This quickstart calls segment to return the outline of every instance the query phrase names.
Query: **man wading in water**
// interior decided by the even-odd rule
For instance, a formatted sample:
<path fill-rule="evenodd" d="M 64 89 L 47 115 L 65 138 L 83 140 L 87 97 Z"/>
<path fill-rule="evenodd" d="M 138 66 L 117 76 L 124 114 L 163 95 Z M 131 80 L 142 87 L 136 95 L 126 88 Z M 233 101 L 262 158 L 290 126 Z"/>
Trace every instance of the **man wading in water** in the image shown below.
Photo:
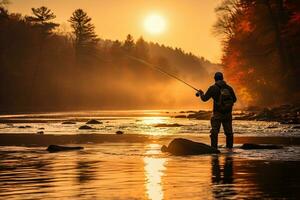
<path fill-rule="evenodd" d="M 210 134 L 211 142 L 211 146 L 217 149 L 218 147 L 218 132 L 219 134 L 221 124 L 222 124 L 226 138 L 226 148 L 233 148 L 233 141 L 232 118 L 232 109 L 233 105 L 236 101 L 236 97 L 233 88 L 226 84 L 226 83 L 223 79 L 223 74 L 220 72 L 216 72 L 214 77 L 215 81 L 214 85 L 210 86 L 205 94 L 201 89 L 196 94 L 196 96 L 201 98 L 201 100 L 205 102 L 212 98 L 214 102 L 213 103 L 213 114 L 211 118 L 211 129 Z"/>

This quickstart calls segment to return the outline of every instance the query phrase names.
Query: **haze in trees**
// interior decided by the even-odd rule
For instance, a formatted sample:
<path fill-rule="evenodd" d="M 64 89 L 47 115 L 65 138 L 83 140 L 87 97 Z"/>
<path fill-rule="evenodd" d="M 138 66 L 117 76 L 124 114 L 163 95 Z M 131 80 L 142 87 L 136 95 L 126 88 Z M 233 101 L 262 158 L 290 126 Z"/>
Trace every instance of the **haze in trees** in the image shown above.
<path fill-rule="evenodd" d="M 33 8 L 31 16 L 25 16 L 15 13 L 10 13 L 1 5 L 0 25 L 1 29 L 0 34 L 0 111 L 37 111 L 95 109 L 138 109 L 191 107 L 198 104 L 197 98 L 193 101 L 185 94 L 194 92 L 180 83 L 144 66 L 140 63 L 130 59 L 127 55 L 135 56 L 162 67 L 172 73 L 201 87 L 205 87 L 212 81 L 210 73 L 220 66 L 213 64 L 203 58 L 199 58 L 178 48 L 167 47 L 162 45 L 145 41 L 142 37 L 136 39 L 129 33 L 124 41 L 116 40 L 105 40 L 98 37 L 95 32 L 92 20 L 84 10 L 78 9 L 73 12 L 69 19 L 72 29 L 72 33 L 61 33 L 55 29 L 60 26 L 54 22 L 56 14 L 47 7 Z"/>

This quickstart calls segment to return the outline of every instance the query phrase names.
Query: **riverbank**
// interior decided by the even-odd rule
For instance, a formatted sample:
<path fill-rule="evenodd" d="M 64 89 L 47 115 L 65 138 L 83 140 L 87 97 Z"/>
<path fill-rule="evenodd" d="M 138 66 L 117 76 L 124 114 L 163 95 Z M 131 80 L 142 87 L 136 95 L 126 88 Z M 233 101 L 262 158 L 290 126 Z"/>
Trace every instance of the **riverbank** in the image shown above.
<path fill-rule="evenodd" d="M 300 124 L 300 106 L 298 105 L 282 105 L 278 106 L 269 108 L 263 108 L 251 107 L 247 109 L 236 112 L 233 113 L 233 119 L 236 120 L 246 120 L 276 122 L 278 122 L 282 124 Z M 183 110 L 180 114 L 181 115 L 176 115 L 175 118 L 185 118 L 203 120 L 209 120 L 211 116 L 212 112 L 210 111 L 205 111 L 201 110 L 197 112 L 193 111 L 184 112 Z"/>

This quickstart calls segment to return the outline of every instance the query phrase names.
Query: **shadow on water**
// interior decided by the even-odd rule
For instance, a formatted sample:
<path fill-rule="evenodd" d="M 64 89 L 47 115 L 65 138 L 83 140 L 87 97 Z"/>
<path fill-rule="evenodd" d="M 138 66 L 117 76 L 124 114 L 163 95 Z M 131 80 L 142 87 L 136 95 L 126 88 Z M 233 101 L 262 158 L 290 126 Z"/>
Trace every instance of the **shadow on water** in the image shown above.
<path fill-rule="evenodd" d="M 261 161 L 253 160 L 249 161 L 245 160 L 247 161 L 237 163 L 234 168 L 235 173 L 234 176 L 238 181 L 238 182 L 245 183 L 244 185 L 240 185 L 240 192 L 239 196 L 243 195 L 242 191 L 243 191 L 242 187 L 248 188 L 249 192 L 244 196 L 249 196 L 254 195 L 263 197 L 267 198 L 294 199 L 300 199 L 300 175 L 299 171 L 300 161 Z M 253 192 L 251 195 L 251 190 Z"/>
<path fill-rule="evenodd" d="M 211 170 L 212 194 L 215 199 L 227 199 L 254 198 L 299 199 L 300 195 L 300 183 L 299 185 L 300 175 L 299 171 L 300 161 L 275 161 L 253 160 L 248 160 L 236 158 L 232 155 L 218 156 L 211 156 Z"/>
<path fill-rule="evenodd" d="M 214 198 L 223 198 L 228 196 L 233 197 L 237 194 L 234 188 L 234 176 L 233 165 L 234 165 L 232 156 L 227 156 L 227 154 L 224 158 L 224 164 L 220 166 L 220 159 L 221 159 L 219 155 L 213 155 L 211 158 L 211 162 L 212 172 L 211 176 L 212 186 L 212 191 Z"/>

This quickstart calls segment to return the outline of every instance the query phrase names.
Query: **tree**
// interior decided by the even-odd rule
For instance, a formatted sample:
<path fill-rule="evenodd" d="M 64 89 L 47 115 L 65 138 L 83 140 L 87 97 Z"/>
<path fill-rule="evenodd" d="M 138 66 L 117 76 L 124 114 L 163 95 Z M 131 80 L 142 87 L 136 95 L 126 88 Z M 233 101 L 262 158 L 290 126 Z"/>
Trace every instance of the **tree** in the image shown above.
<path fill-rule="evenodd" d="M 79 58 L 83 58 L 87 56 L 94 55 L 96 49 L 96 45 L 99 39 L 98 38 L 95 32 L 95 27 L 91 22 L 92 19 L 88 16 L 86 12 L 85 13 L 82 9 L 78 9 L 73 12 L 73 13 L 69 20 L 73 29 L 73 33 L 75 36 L 75 47 L 76 55 L 77 59 L 82 60 Z"/>
<path fill-rule="evenodd" d="M 110 50 L 111 55 L 115 58 L 119 58 L 122 54 L 122 43 L 118 40 L 114 40 L 112 44 Z"/>
<path fill-rule="evenodd" d="M 299 45 L 299 41 L 294 33 L 297 32 L 298 23 L 295 24 L 292 19 L 296 16 L 299 10 L 296 2 L 291 0 L 223 0 L 221 4 L 216 10 L 218 17 L 218 21 L 215 25 L 215 33 L 221 34 L 224 48 L 224 55 L 222 59 L 225 75 L 236 88 L 243 103 L 258 104 L 265 106 L 282 103 L 291 103 L 299 101 L 300 95 L 297 91 L 297 66 L 299 66 L 294 59 L 299 51 L 296 50 Z"/>
<path fill-rule="evenodd" d="M 33 16 L 26 16 L 26 20 L 31 23 L 41 28 L 44 34 L 50 34 L 59 24 L 52 22 L 51 20 L 55 19 L 56 17 L 52 11 L 48 8 L 44 6 L 37 8 L 32 8 L 32 12 Z"/>
<path fill-rule="evenodd" d="M 6 8 L 6 7 L 9 3 L 9 1 L 7 0 L 0 0 L 0 20 L 3 19 L 8 19 L 9 16 L 8 11 Z"/>
<path fill-rule="evenodd" d="M 10 5 L 10 1 L 8 0 L 0 0 L 0 7 L 6 7 L 9 3 Z"/>
<path fill-rule="evenodd" d="M 132 36 L 133 35 L 128 34 L 125 41 L 124 40 L 123 49 L 128 53 L 132 53 L 132 52 L 134 48 L 134 44 L 135 46 L 134 40 Z"/>
<path fill-rule="evenodd" d="M 147 43 L 146 41 L 145 43 L 145 41 L 142 37 L 138 39 L 135 46 L 135 56 L 136 56 L 144 60 L 148 60 L 149 58 L 149 47 Z"/>

